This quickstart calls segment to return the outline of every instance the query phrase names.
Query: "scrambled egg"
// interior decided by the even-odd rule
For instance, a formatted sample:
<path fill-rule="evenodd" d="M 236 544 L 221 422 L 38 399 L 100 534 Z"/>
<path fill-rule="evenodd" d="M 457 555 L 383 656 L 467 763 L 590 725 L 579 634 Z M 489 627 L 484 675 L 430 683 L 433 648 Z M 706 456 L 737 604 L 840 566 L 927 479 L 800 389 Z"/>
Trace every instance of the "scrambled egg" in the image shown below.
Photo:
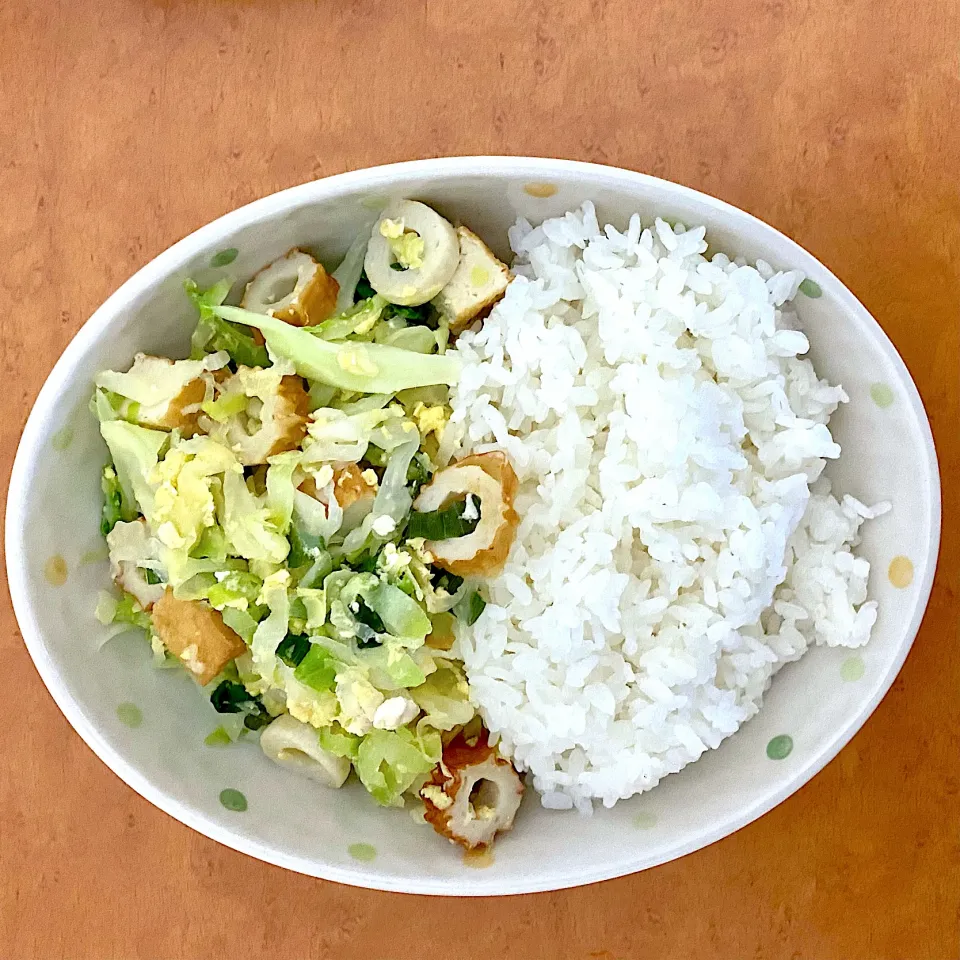
<path fill-rule="evenodd" d="M 339 709 L 336 696 L 331 692 L 318 693 L 307 688 L 300 684 L 292 685 L 288 686 L 287 699 L 287 707 L 290 714 L 297 719 L 319 729 L 329 726 L 336 718 Z"/>
<path fill-rule="evenodd" d="M 219 472 L 240 468 L 232 454 L 222 445 L 208 438 L 197 438 L 185 442 L 178 448 L 172 449 L 152 471 L 149 481 L 158 485 L 156 490 L 151 521 L 160 540 L 171 549 L 189 548 L 198 540 L 204 528 L 216 523 L 215 504 L 211 489 L 212 477 Z"/>
<path fill-rule="evenodd" d="M 429 406 L 421 401 L 416 404 L 412 414 L 424 439 L 431 432 L 436 435 L 438 441 L 442 439 L 442 435 L 449 416 L 448 409 L 443 405 Z"/>
<path fill-rule="evenodd" d="M 377 709 L 384 701 L 384 695 L 373 686 L 359 670 L 348 669 L 337 674 L 336 687 L 336 698 L 339 702 L 340 708 L 339 722 L 347 732 L 362 736 L 373 728 L 373 719 Z"/>
<path fill-rule="evenodd" d="M 444 792 L 441 786 L 429 784 L 421 789 L 420 794 L 440 810 L 446 810 L 453 804 L 454 800 Z"/>
<path fill-rule="evenodd" d="M 380 228 L 381 235 L 388 240 L 390 248 L 398 263 L 405 269 L 420 269 L 423 265 L 423 256 L 425 249 L 425 244 L 422 238 L 414 231 L 405 231 L 403 219 L 395 220 L 386 218 L 381 221 Z"/>
<path fill-rule="evenodd" d="M 409 567 L 412 558 L 406 551 L 399 549 L 393 542 L 387 542 L 377 560 L 379 569 L 389 578 L 399 578 Z"/>

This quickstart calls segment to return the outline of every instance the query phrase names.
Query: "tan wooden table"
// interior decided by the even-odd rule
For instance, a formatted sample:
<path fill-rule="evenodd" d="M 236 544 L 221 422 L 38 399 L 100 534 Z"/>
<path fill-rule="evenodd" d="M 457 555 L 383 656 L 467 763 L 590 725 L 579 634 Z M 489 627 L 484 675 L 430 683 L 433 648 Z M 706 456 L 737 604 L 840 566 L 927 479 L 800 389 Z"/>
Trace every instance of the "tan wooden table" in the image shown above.
<path fill-rule="evenodd" d="M 931 414 L 945 482 L 945 539 L 937 584 L 921 634 L 895 687 L 860 734 L 813 782 L 760 821 L 699 853 L 642 874 L 576 891 L 480 902 L 428 900 L 360 891 L 283 872 L 215 844 L 155 810 L 107 770 L 69 729 L 29 662 L 6 598 L 0 610 L 0 654 L 5 730 L 0 736 L 0 959 L 265 958 L 376 960 L 710 958 L 729 960 L 943 960 L 960 957 L 960 650 L 958 646 L 958 469 L 960 465 L 960 2 L 944 0 L 322 0 L 1 0 L 0 13 L 0 357 L 4 406 L 0 434 L 4 487 L 23 420 L 47 372 L 84 319 L 122 280 L 181 236 L 233 207 L 291 184 L 374 163 L 435 155 L 497 152 L 581 158 L 640 169 L 711 192 L 776 224 L 832 267 L 872 310 L 910 366 Z"/>

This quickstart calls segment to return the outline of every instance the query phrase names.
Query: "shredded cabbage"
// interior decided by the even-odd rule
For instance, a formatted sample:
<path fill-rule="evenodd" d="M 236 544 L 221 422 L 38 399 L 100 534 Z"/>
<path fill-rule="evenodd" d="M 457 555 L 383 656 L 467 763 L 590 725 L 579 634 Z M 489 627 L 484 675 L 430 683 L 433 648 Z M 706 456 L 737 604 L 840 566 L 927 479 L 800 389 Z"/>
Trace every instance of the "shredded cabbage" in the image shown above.
<path fill-rule="evenodd" d="M 294 526 L 301 527 L 310 535 L 325 542 L 331 541 L 339 529 L 343 514 L 333 494 L 331 482 L 329 488 L 322 491 L 329 501 L 325 504 L 298 490 L 293 491 L 293 508 Z"/>
<path fill-rule="evenodd" d="M 333 279 L 337 281 L 339 288 L 335 309 L 335 314 L 342 314 L 353 306 L 356 289 L 363 272 L 364 262 L 370 234 L 370 227 L 368 226 L 359 231 L 357 236 L 348 249 L 343 261 L 332 274 Z"/>
<path fill-rule="evenodd" d="M 201 360 L 184 360 L 169 362 L 154 357 L 139 357 L 133 367 L 128 372 L 104 371 L 97 375 L 95 382 L 97 386 L 137 403 L 146 408 L 155 407 L 165 407 L 190 382 L 199 378 L 207 369 Z"/>
<path fill-rule="evenodd" d="M 337 314 L 310 329 L 311 334 L 321 337 L 326 340 L 333 341 L 343 340 L 351 336 L 367 339 L 371 339 L 371 335 L 388 303 L 385 299 L 377 295 L 359 302 L 342 313 Z"/>
<path fill-rule="evenodd" d="M 348 342 L 340 344 L 331 343 L 273 317 L 233 307 L 215 307 L 215 313 L 225 319 L 260 329 L 271 351 L 292 363 L 301 376 L 327 383 L 338 388 L 365 393 L 394 393 L 400 390 L 441 383 L 452 385 L 458 381 L 461 367 L 459 360 L 451 355 L 424 355 L 385 345 Z"/>
<path fill-rule="evenodd" d="M 303 445 L 303 464 L 311 464 L 333 462 L 355 462 L 363 458 L 371 441 L 377 442 L 376 438 L 381 433 L 376 429 L 387 423 L 404 417 L 402 409 L 395 407 L 384 409 L 377 408 L 351 414 L 335 408 L 322 408 L 315 411 L 308 427 L 308 436 Z"/>
<path fill-rule="evenodd" d="M 123 496 L 130 502 L 136 502 L 145 515 L 149 515 L 153 508 L 155 486 L 148 481 L 159 460 L 160 452 L 169 440 L 168 433 L 138 426 L 122 420 L 111 420 L 100 423 L 101 433 L 109 449 Z"/>
<path fill-rule="evenodd" d="M 241 473 L 229 472 L 223 476 L 223 528 L 235 554 L 250 560 L 260 560 L 271 563 L 282 563 L 289 551 L 289 543 L 271 519 L 269 509 L 248 488 Z"/>
<path fill-rule="evenodd" d="M 475 711 L 469 699 L 469 687 L 462 671 L 458 666 L 450 662 L 447 662 L 420 685 L 410 690 L 409 694 L 423 711 L 425 715 L 420 722 L 439 730 L 448 731 L 467 723 L 475 716 Z"/>
<path fill-rule="evenodd" d="M 377 336 L 375 342 L 424 355 L 432 353 L 437 347 L 436 332 L 422 325 L 416 325 L 399 328 Z"/>
<path fill-rule="evenodd" d="M 270 457 L 266 480 L 267 499 L 270 510 L 270 519 L 280 533 L 286 534 L 289 529 L 293 514 L 295 487 L 292 476 L 300 463 L 301 455 L 298 450 Z"/>
<path fill-rule="evenodd" d="M 363 669 L 358 667 L 345 667 L 338 670 L 336 678 L 336 696 L 340 706 L 339 722 L 348 732 L 363 736 L 371 731 L 375 712 L 385 699 L 382 693 L 371 683 Z"/>
<path fill-rule="evenodd" d="M 205 528 L 214 526 L 216 521 L 216 505 L 212 488 L 213 478 L 219 474 L 240 469 L 235 457 L 228 448 L 205 436 L 176 442 L 148 476 L 157 486 L 152 508 L 144 509 L 144 513 L 160 540 L 169 548 L 186 553 L 196 546 Z"/>
<path fill-rule="evenodd" d="M 426 673 L 406 650 L 402 644 L 388 637 L 380 647 L 365 650 L 358 656 L 368 673 L 371 683 L 383 692 L 390 693 L 417 687 L 427 679 Z"/>
<path fill-rule="evenodd" d="M 320 747 L 335 756 L 345 757 L 353 761 L 357 761 L 360 742 L 360 738 L 343 730 L 337 723 L 327 728 L 320 730 L 319 735 Z"/>
<path fill-rule="evenodd" d="M 214 582 L 206 592 L 206 598 L 214 608 L 221 611 L 229 607 L 245 611 L 256 604 L 263 586 L 263 581 L 252 573 L 240 571 L 230 571 L 214 575 Z"/>
<path fill-rule="evenodd" d="M 364 549 L 375 535 L 374 525 L 380 517 L 386 517 L 393 521 L 394 527 L 398 527 L 410 511 L 412 500 L 407 484 L 407 471 L 420 445 L 420 436 L 411 420 L 403 420 L 400 426 L 404 441 L 392 450 L 370 513 L 358 527 L 348 533 L 344 540 L 344 552 L 349 555 Z M 377 444 L 388 443 L 394 438 L 387 438 L 382 435 L 385 430 L 377 431 Z M 408 432 L 401 429 L 405 424 L 413 429 Z"/>
<path fill-rule="evenodd" d="M 326 597 L 325 591 L 321 588 L 310 588 L 299 585 L 295 592 L 295 596 L 303 603 L 306 615 L 305 620 L 305 628 L 312 631 L 319 631 L 325 623 L 327 614 Z"/>
<path fill-rule="evenodd" d="M 256 620 L 246 611 L 233 607 L 227 607 L 222 612 L 222 617 L 226 625 L 240 636 L 248 646 L 252 643 L 258 624 Z"/>
<path fill-rule="evenodd" d="M 375 799 L 384 806 L 403 806 L 402 794 L 411 787 L 417 778 L 428 773 L 438 763 L 442 750 L 439 736 L 420 739 L 406 727 L 395 731 L 373 730 L 365 736 L 359 746 L 355 768 L 362 783 Z"/>
<path fill-rule="evenodd" d="M 381 619 L 389 632 L 396 637 L 411 640 L 422 641 L 431 630 L 431 621 L 418 603 L 397 587 L 386 582 L 377 580 L 376 585 L 359 591 L 368 605 Z"/>
<path fill-rule="evenodd" d="M 191 359 L 196 360 L 209 353 L 224 351 L 236 364 L 251 367 L 266 367 L 271 363 L 264 345 L 258 345 L 245 329 L 228 322 L 215 314 L 214 309 L 222 304 L 229 294 L 232 282 L 225 278 L 202 292 L 193 280 L 185 281 L 184 287 L 187 294 L 199 311 L 200 318 L 191 340 Z"/>
<path fill-rule="evenodd" d="M 251 651 L 254 665 L 263 677 L 272 675 L 278 663 L 275 653 L 277 647 L 287 634 L 290 604 L 288 595 L 289 573 L 284 569 L 265 579 L 258 602 L 267 606 L 271 612 L 258 625 L 251 641 Z"/>
<path fill-rule="evenodd" d="M 318 644 L 312 644 L 303 660 L 295 669 L 294 674 L 297 680 L 316 691 L 325 691 L 333 689 L 336 683 L 338 663 L 326 648 Z"/>

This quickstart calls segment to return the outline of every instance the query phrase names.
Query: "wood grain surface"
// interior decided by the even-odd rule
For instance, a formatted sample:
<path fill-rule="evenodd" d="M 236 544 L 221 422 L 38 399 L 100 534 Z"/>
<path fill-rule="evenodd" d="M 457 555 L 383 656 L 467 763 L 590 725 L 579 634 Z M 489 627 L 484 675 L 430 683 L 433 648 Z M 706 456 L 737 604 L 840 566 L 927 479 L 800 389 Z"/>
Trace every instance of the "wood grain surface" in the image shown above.
<path fill-rule="evenodd" d="M 960 4 L 955 0 L 415 0 L 72 0 L 1 0 L 0 7 L 0 350 L 4 402 L 0 443 L 4 487 L 24 420 L 47 372 L 85 318 L 120 282 L 178 238 L 239 204 L 302 181 L 376 163 L 446 154 L 499 153 L 552 155 L 605 162 L 661 175 L 719 196 L 777 225 L 833 268 L 877 317 L 911 368 L 931 415 L 944 477 L 944 541 L 938 578 L 922 632 L 893 689 L 854 741 L 810 784 L 758 822 L 705 850 L 649 872 L 579 890 L 482 902 L 429 900 L 361 891 L 290 874 L 219 846 L 160 813 L 111 774 L 71 730 L 46 693 L 23 647 L 6 596 L 0 610 L 0 665 L 6 709 L 0 748 L 0 959 L 184 960 L 246 957 L 393 960 L 704 958 L 772 960 L 943 960 L 960 957 L 960 700 L 958 494 L 960 395 Z"/>

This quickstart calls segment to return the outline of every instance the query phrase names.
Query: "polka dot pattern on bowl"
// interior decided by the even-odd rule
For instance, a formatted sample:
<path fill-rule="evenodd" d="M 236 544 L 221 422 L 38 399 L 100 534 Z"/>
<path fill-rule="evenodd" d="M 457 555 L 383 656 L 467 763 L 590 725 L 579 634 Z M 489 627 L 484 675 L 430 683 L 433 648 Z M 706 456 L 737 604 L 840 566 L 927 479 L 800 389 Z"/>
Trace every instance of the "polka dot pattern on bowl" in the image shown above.
<path fill-rule="evenodd" d="M 840 667 L 840 677 L 845 682 L 855 682 L 861 679 L 865 672 L 865 663 L 863 659 L 860 655 L 853 655 L 844 660 Z"/>
<path fill-rule="evenodd" d="M 67 450 L 73 441 L 75 432 L 73 427 L 68 425 L 63 427 L 51 436 L 51 447 L 57 452 L 63 452 Z"/>
<path fill-rule="evenodd" d="M 355 843 L 348 846 L 348 854 L 355 860 L 362 862 L 371 862 L 377 857 L 377 852 L 374 846 L 366 843 Z"/>
<path fill-rule="evenodd" d="M 785 734 L 774 736 L 768 743 L 766 749 L 767 757 L 773 760 L 782 760 L 789 756 L 792 751 L 794 746 L 792 737 Z"/>
<path fill-rule="evenodd" d="M 46 562 L 44 566 L 44 577 L 50 585 L 57 587 L 63 586 L 67 582 L 68 576 L 68 567 L 64 557 L 60 554 L 53 554 Z"/>
<path fill-rule="evenodd" d="M 143 714 L 140 708 L 135 704 L 131 702 L 123 702 L 118 705 L 116 709 L 116 715 L 120 722 L 126 726 L 133 729 L 140 727 L 143 722 Z"/>
<path fill-rule="evenodd" d="M 914 576 L 914 568 L 911 560 L 907 556 L 899 555 L 893 558 L 890 563 L 888 569 L 888 579 L 893 586 L 899 589 L 905 589 L 912 583 Z"/>
<path fill-rule="evenodd" d="M 554 196 L 558 192 L 558 188 L 555 184 L 546 182 L 531 182 L 524 185 L 524 192 L 530 196 L 539 199 L 547 199 Z"/>
<path fill-rule="evenodd" d="M 880 382 L 876 382 L 870 385 L 870 394 L 871 398 L 878 408 L 884 409 L 889 408 L 893 403 L 895 398 L 892 390 L 887 384 Z"/>
<path fill-rule="evenodd" d="M 235 261 L 239 252 L 237 248 L 227 248 L 220 251 L 211 257 L 210 263 L 210 267 L 215 268 L 220 268 L 228 265 Z"/>
<path fill-rule="evenodd" d="M 226 788 L 220 792 L 219 797 L 220 803 L 228 810 L 235 812 L 245 812 L 248 807 L 248 803 L 244 794 L 239 790 L 232 788 Z"/>

